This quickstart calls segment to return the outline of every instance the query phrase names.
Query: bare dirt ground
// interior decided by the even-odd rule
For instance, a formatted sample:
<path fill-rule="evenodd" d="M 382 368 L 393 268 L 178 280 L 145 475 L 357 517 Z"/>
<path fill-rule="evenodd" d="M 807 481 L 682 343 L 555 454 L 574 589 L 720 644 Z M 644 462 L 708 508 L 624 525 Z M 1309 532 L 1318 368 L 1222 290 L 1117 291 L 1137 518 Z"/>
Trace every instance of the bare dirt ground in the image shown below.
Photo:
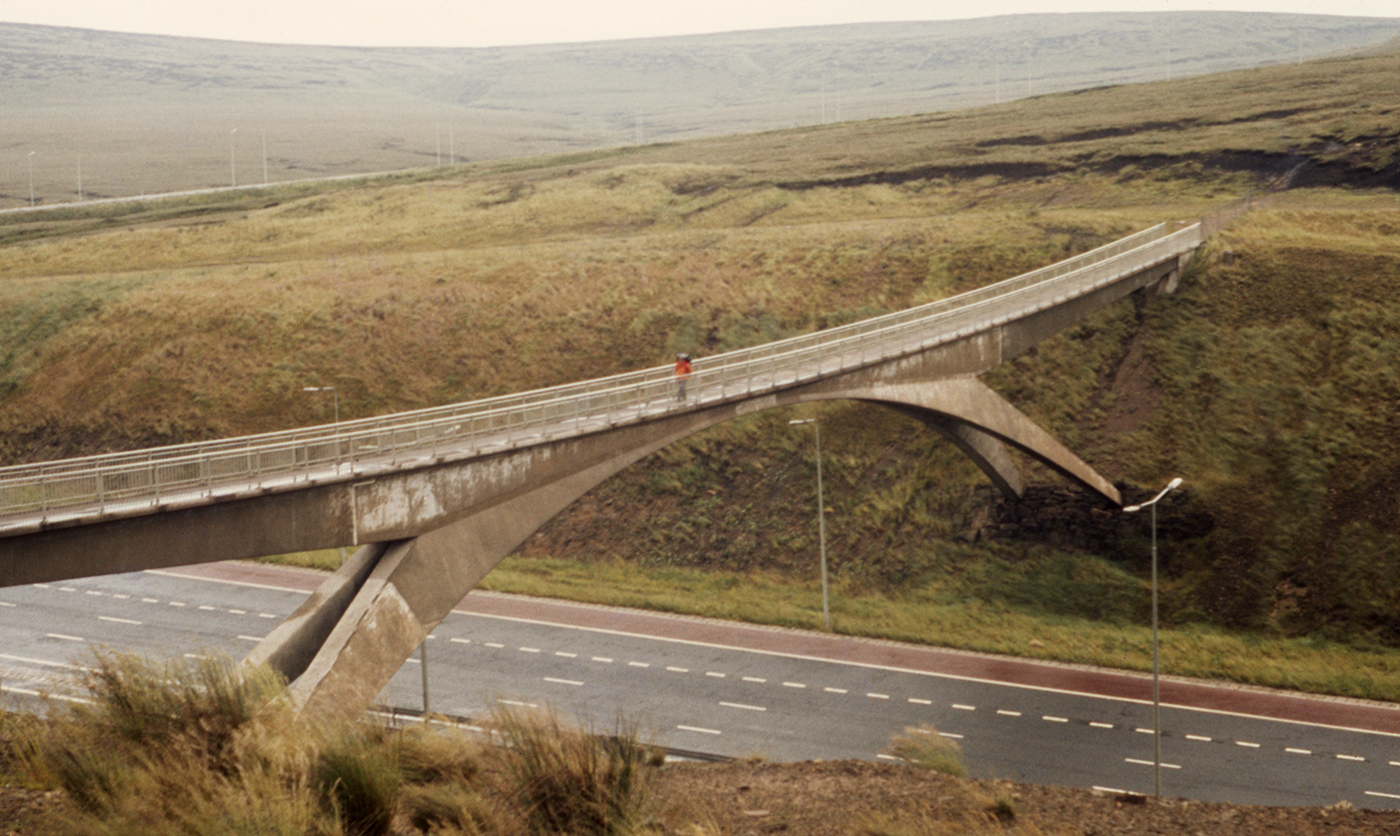
<path fill-rule="evenodd" d="M 899 765 L 845 760 L 791 763 L 672 764 L 663 769 L 658 788 L 663 833 L 750 836 L 779 833 L 800 836 L 859 836 L 1018 833 L 1034 836 L 1175 836 L 1257 836 L 1327 834 L 1374 836 L 1400 833 L 1400 811 L 1360 811 L 1344 804 L 1327 808 L 1259 807 L 1114 795 L 1082 790 L 1004 782 L 956 779 Z M 34 817 L 61 800 L 57 793 L 0 787 L 0 835 L 15 836 L 38 834 Z"/>
<path fill-rule="evenodd" d="M 1134 836 L 1150 834 L 1193 836 L 1261 836 L 1265 834 L 1400 834 L 1400 812 L 1358 810 L 1346 805 L 1323 808 L 1258 807 L 1105 794 L 1091 791 L 1003 782 L 956 779 L 899 765 L 845 760 L 795 763 L 676 764 L 665 768 L 661 790 L 667 799 L 700 798 L 716 832 L 736 836 L 777 833 L 825 836 L 872 834 L 1016 833 L 1088 836 Z"/>

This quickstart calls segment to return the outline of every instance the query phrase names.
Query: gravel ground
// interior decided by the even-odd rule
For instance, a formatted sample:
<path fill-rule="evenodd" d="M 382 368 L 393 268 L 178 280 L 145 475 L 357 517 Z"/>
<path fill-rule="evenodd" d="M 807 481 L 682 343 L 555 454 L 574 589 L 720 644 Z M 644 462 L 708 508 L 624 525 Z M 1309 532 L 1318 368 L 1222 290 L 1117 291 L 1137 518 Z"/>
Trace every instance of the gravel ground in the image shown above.
<path fill-rule="evenodd" d="M 663 768 L 657 789 L 662 808 L 663 833 L 683 836 L 759 836 L 778 833 L 800 836 L 973 836 L 1004 833 L 1031 836 L 1223 836 L 1400 835 L 1400 811 L 1372 812 L 1341 806 L 1325 808 L 1258 807 L 1112 795 L 1081 790 L 991 781 L 955 779 L 899 765 L 844 760 L 794 763 L 673 764 Z M 57 794 L 0 787 L 0 835 L 33 836 L 32 816 L 58 802 Z"/>
<path fill-rule="evenodd" d="M 899 765 L 845 760 L 796 763 L 675 764 L 664 770 L 661 791 L 667 799 L 705 799 L 699 809 L 707 813 L 714 833 L 736 836 L 777 833 L 823 836 L 898 833 L 921 834 L 1008 833 L 1089 836 L 1136 836 L 1140 834 L 1181 834 L 1185 836 L 1240 836 L 1330 834 L 1400 834 L 1400 813 L 1357 810 L 1345 805 L 1330 808 L 1260 807 L 1112 795 L 1090 791 L 1004 782 L 955 779 Z"/>

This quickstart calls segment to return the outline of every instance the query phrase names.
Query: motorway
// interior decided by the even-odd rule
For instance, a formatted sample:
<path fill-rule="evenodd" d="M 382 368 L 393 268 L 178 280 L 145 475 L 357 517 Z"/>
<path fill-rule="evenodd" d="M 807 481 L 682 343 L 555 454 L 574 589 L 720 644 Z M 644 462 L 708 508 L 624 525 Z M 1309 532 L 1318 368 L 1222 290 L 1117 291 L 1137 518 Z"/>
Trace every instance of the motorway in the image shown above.
<path fill-rule="evenodd" d="M 975 776 L 1149 794 L 1153 787 L 1151 679 L 1135 675 L 796 631 L 474 592 L 434 632 L 427 645 L 431 709 L 445 714 L 478 718 L 501 704 L 549 707 L 604 729 L 625 715 L 653 744 L 734 757 L 759 756 L 773 760 L 882 758 L 891 737 L 910 727 L 929 727 L 960 744 Z M 1163 680 L 1162 794 L 1211 801 L 1276 805 L 1329 805 L 1342 800 L 1370 809 L 1400 809 L 1400 706 L 1322 699 L 1172 679 Z M 154 656 L 224 651 L 237 659 L 298 606 L 323 576 L 305 571 L 242 563 L 208 565 L 0 589 L 0 688 L 11 698 L 66 689 L 93 644 Z M 415 655 L 379 697 L 382 705 L 422 709 L 422 665 Z"/>

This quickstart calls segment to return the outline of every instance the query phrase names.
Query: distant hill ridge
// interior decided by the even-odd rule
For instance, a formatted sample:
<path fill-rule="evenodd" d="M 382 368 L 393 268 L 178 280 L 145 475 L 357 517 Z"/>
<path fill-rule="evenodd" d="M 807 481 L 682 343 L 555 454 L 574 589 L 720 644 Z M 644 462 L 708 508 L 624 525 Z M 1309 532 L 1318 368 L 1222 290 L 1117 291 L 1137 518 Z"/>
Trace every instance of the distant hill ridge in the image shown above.
<path fill-rule="evenodd" d="M 0 23 L 0 101 L 6 102 L 6 119 L 0 122 L 0 208 L 92 198 L 379 171 L 675 140 L 961 108 L 1079 88 L 1192 76 L 1269 63 L 1286 63 L 1371 46 L 1400 34 L 1400 18 L 1185 12 L 1178 13 L 1042 14 L 943 22 L 870 23 L 577 44 L 451 49 L 284 46 Z"/>

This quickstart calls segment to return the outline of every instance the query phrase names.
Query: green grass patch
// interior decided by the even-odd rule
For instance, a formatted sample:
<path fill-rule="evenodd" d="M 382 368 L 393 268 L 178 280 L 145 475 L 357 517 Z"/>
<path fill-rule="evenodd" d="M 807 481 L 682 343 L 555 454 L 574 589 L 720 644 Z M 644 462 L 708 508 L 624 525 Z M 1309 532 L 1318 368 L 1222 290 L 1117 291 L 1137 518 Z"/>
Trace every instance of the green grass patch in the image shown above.
<path fill-rule="evenodd" d="M 832 630 L 840 634 L 1139 671 L 1151 671 L 1151 630 L 1141 623 L 1107 623 L 1086 618 L 1031 612 L 1007 602 L 962 597 L 937 586 L 896 594 L 872 591 L 838 580 L 830 586 Z M 820 583 L 776 576 L 680 568 L 647 568 L 617 561 L 583 564 L 563 559 L 508 557 L 481 584 L 482 589 L 814 630 L 823 628 Z M 1269 638 L 1202 625 L 1189 625 L 1160 631 L 1161 665 L 1164 674 L 1233 681 L 1253 685 L 1374 700 L 1400 701 L 1400 656 L 1384 647 L 1357 646 L 1315 638 Z"/>

